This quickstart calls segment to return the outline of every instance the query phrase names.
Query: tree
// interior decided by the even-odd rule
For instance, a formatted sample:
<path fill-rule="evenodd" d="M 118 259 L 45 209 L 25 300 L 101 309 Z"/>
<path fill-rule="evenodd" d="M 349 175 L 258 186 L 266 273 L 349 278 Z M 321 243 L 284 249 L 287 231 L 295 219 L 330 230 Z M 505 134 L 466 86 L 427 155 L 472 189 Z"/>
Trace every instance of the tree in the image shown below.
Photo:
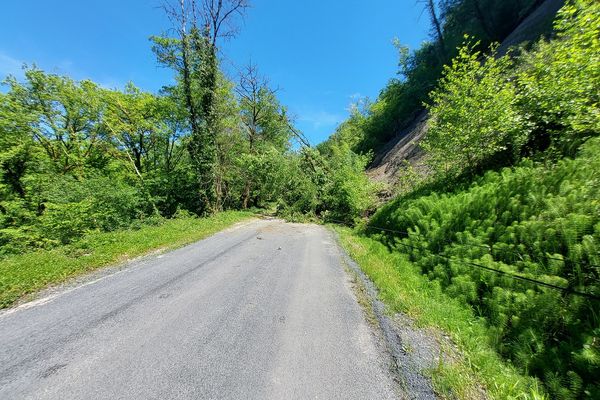
<path fill-rule="evenodd" d="M 44 149 L 57 172 L 65 174 L 81 175 L 86 166 L 92 164 L 98 166 L 106 162 L 102 149 L 104 132 L 101 122 L 104 106 L 101 100 L 101 92 L 97 85 L 90 81 L 75 82 L 68 78 L 46 73 L 35 68 L 25 70 L 25 83 L 19 83 L 13 78 L 8 79 L 10 101 L 28 115 L 26 119 L 29 131 L 35 141 Z"/>
<path fill-rule="evenodd" d="M 216 96 L 219 71 L 217 39 L 233 37 L 236 31 L 233 21 L 235 17 L 242 16 L 249 5 L 246 0 L 192 0 L 187 3 L 182 0 L 176 5 L 165 3 L 165 10 L 175 26 L 178 35 L 176 39 L 161 37 L 154 37 L 154 50 L 160 62 L 174 69 L 178 75 L 179 93 L 188 112 L 191 130 L 191 136 L 187 146 L 197 175 L 199 192 L 204 204 L 204 211 L 216 212 L 222 208 L 222 191 L 215 172 L 217 161 L 217 133 Z"/>
<path fill-rule="evenodd" d="M 7 200 L 15 195 L 22 199 L 25 198 L 26 192 L 25 185 L 23 179 L 31 166 L 32 153 L 33 142 L 32 138 L 31 125 L 33 123 L 32 116 L 26 109 L 25 105 L 16 100 L 13 96 L 7 95 L 0 93 L 0 167 L 2 186 L 4 186 L 0 192 L 0 200 Z"/>
<path fill-rule="evenodd" d="M 596 135 L 600 132 L 600 92 L 599 88 L 600 76 L 600 5 L 596 2 L 588 0 L 576 0 L 570 2 L 560 10 L 555 24 L 556 38 L 551 41 L 541 41 L 529 52 L 523 54 L 517 78 L 519 90 L 523 92 L 519 103 L 521 110 L 531 123 L 539 141 L 548 142 L 561 152 L 570 155 L 575 154 L 581 143 L 591 136 Z"/>
<path fill-rule="evenodd" d="M 459 50 L 459 54 L 450 65 L 444 68 L 444 75 L 436 89 L 430 95 L 432 104 L 428 106 L 431 115 L 430 126 L 422 146 L 429 152 L 434 167 L 452 175 L 459 173 L 466 168 L 472 169 L 494 154 L 511 148 L 518 152 L 526 137 L 527 131 L 523 119 L 516 109 L 516 90 L 508 75 L 512 62 L 508 56 L 496 58 L 494 52 L 485 56 L 475 49 L 480 43 L 472 43 L 464 46 Z"/>
<path fill-rule="evenodd" d="M 442 26 L 439 17 L 438 17 L 434 0 L 421 0 L 421 2 L 425 4 L 425 8 L 429 15 L 433 30 L 435 38 L 439 47 L 439 57 L 442 64 L 445 60 L 446 55 L 446 48 Z"/>
<path fill-rule="evenodd" d="M 168 133 L 166 142 L 162 140 L 168 128 L 164 122 L 167 118 L 164 111 L 165 103 L 169 99 L 161 99 L 151 94 L 143 92 L 132 84 L 128 83 L 124 92 L 114 91 L 106 91 L 105 98 L 107 109 L 104 118 L 104 125 L 110 133 L 110 141 L 114 142 L 115 156 L 122 159 L 133 171 L 149 204 L 157 211 L 156 206 L 146 184 L 145 175 L 149 170 L 161 168 L 162 162 L 171 162 L 174 143 L 172 143 Z M 157 156 L 161 146 L 167 146 L 166 152 Z"/>
<path fill-rule="evenodd" d="M 365 215 L 368 210 L 374 205 L 377 185 L 371 182 L 364 171 L 371 156 L 359 155 L 351 151 L 350 147 L 345 143 L 327 143 L 320 149 L 325 160 L 326 168 L 328 173 L 322 196 L 322 207 L 325 217 L 331 217 L 335 220 L 340 220 L 346 223 L 353 223 Z"/>
<path fill-rule="evenodd" d="M 107 130 L 111 133 L 111 137 L 116 143 L 116 147 L 122 149 L 130 163 L 136 175 L 143 181 L 142 174 L 146 168 L 145 161 L 149 153 L 156 144 L 155 133 L 160 129 L 161 117 L 158 113 L 158 100 L 155 96 L 143 92 L 130 82 L 126 87 L 124 92 L 112 91 L 107 91 L 105 98 L 108 106 L 104 120 Z"/>
<path fill-rule="evenodd" d="M 256 165 L 265 163 L 258 162 L 268 154 L 278 157 L 274 154 L 281 154 L 286 151 L 293 133 L 285 110 L 280 104 L 276 97 L 276 90 L 271 89 L 266 78 L 260 76 L 257 68 L 250 63 L 241 74 L 239 83 L 236 89 L 240 104 L 241 120 L 244 127 L 244 133 L 248 146 L 248 154 L 244 161 L 253 167 L 243 171 L 245 178 L 242 207 L 247 208 L 249 204 L 252 191 L 257 182 Z"/>

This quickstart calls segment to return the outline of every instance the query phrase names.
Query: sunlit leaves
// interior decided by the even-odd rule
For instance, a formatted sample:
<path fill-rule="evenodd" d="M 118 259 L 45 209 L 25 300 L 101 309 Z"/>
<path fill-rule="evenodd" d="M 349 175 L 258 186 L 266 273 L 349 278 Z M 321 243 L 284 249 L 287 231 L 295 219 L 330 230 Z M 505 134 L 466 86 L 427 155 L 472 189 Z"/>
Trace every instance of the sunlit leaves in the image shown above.
<path fill-rule="evenodd" d="M 435 168 L 449 174 L 458 174 L 466 168 L 475 168 L 495 153 L 511 149 L 518 149 L 527 133 L 521 116 L 516 108 L 517 94 L 514 85 L 509 79 L 509 71 L 513 64 L 507 56 L 496 58 L 494 54 L 484 55 L 475 50 L 477 43 L 464 45 L 452 63 L 444 68 L 444 74 L 437 89 L 430 94 L 432 104 L 429 108 L 431 118 L 428 132 L 422 146 L 431 154 L 431 160 Z"/>

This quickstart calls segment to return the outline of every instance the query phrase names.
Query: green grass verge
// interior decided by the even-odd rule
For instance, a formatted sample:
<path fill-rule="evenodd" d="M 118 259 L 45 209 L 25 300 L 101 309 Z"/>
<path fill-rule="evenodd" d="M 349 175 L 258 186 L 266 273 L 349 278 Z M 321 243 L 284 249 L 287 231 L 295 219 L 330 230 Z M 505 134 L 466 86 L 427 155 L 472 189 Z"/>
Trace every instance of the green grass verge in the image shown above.
<path fill-rule="evenodd" d="M 430 327 L 440 330 L 449 336 L 457 347 L 459 355 L 447 357 L 434 370 L 428 371 L 438 394 L 445 398 L 472 399 L 483 397 L 482 389 L 488 397 L 499 399 L 544 399 L 538 380 L 522 375 L 513 367 L 502 360 L 492 347 L 487 326 L 484 320 L 475 316 L 469 307 L 443 293 L 439 285 L 427 279 L 402 253 L 391 251 L 379 241 L 359 235 L 350 229 L 335 226 L 333 229 L 339 234 L 342 245 L 346 250 L 378 288 L 380 298 L 392 313 L 402 312 L 412 318 L 418 327 Z"/>
<path fill-rule="evenodd" d="M 248 212 L 224 212 L 207 218 L 184 218 L 169 220 L 158 226 L 143 226 L 137 230 L 125 230 L 106 233 L 91 233 L 75 243 L 50 250 L 42 250 L 20 255 L 10 256 L 0 260 L 0 308 L 6 308 L 24 297 L 50 285 L 60 283 L 77 276 L 101 267 L 117 263 L 146 254 L 152 251 L 173 249 L 207 237 L 235 223 L 251 217 L 255 214 Z"/>

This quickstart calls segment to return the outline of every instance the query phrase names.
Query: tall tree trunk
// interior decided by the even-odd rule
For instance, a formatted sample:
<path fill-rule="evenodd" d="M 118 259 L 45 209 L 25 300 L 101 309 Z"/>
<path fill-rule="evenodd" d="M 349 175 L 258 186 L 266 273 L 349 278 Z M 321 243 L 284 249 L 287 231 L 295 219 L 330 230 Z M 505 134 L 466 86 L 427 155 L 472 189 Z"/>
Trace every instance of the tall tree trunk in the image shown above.
<path fill-rule="evenodd" d="M 217 131 L 216 98 L 218 68 L 216 46 L 209 36 L 208 28 L 204 33 L 203 44 L 198 36 L 196 41 L 197 51 L 204 55 L 203 60 L 203 67 L 201 71 L 201 87 L 204 89 L 201 97 L 201 109 L 204 120 L 204 133 L 203 137 L 205 145 L 203 169 L 203 174 L 205 187 L 211 198 L 210 207 L 214 212 L 220 211 L 222 207 L 222 192 L 216 170 L 218 161 L 216 149 Z"/>
<path fill-rule="evenodd" d="M 430 15 L 431 22 L 436 33 L 439 49 L 439 56 L 442 63 L 445 62 L 446 52 L 446 47 L 440 22 L 436 12 L 434 0 L 426 0 L 426 7 Z"/>
<path fill-rule="evenodd" d="M 192 43 L 190 43 L 190 35 L 187 31 L 187 24 L 185 4 L 184 0 L 180 0 L 181 12 L 181 27 L 180 31 L 181 39 L 182 75 L 183 81 L 182 83 L 185 105 L 188 111 L 191 130 L 191 139 L 188 145 L 188 150 L 197 176 L 199 188 L 199 195 L 204 203 L 204 208 L 210 208 L 210 202 L 206 195 L 203 185 L 205 178 L 202 165 L 203 153 L 206 147 L 204 143 L 202 128 L 200 124 L 200 113 L 196 106 L 192 88 L 192 78 L 193 74 L 192 67 L 192 53 L 196 52 L 193 34 L 194 32 L 191 33 L 191 39 Z M 201 209 L 197 212 L 205 211 Z M 196 58 L 199 56 L 195 54 Z"/>
<path fill-rule="evenodd" d="M 189 113 L 191 136 L 188 148 L 192 164 L 197 176 L 199 193 L 203 206 L 200 212 L 206 211 L 215 212 L 222 208 L 224 188 L 220 173 L 217 169 L 219 161 L 217 151 L 218 118 L 216 110 L 216 94 L 219 75 L 217 55 L 217 37 L 232 37 L 236 31 L 229 26 L 228 21 L 236 16 L 241 16 L 248 5 L 247 0 L 188 0 L 186 8 L 186 0 L 179 0 L 179 11 L 165 5 L 168 14 L 181 24 L 180 30 L 181 40 L 181 72 L 183 99 Z M 199 30 L 198 23 L 204 24 L 204 31 Z M 191 8 L 191 23 L 186 19 Z"/>
<path fill-rule="evenodd" d="M 243 194 L 242 208 L 247 210 L 249 204 L 251 188 L 250 179 L 247 179 L 245 183 Z"/>

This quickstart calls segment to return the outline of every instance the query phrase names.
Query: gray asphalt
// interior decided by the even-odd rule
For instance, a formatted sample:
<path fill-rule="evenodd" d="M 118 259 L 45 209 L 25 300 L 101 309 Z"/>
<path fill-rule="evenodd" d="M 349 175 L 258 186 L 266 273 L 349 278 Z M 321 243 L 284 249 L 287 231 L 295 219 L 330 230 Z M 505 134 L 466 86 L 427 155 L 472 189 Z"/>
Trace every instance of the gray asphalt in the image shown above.
<path fill-rule="evenodd" d="M 334 238 L 325 228 L 314 225 L 287 224 L 276 220 L 258 220 L 238 226 L 186 247 L 160 256 L 151 257 L 78 286 L 69 288 L 0 314 L 0 399 L 392 399 L 401 395 L 389 369 L 389 361 L 357 302 Z"/>

